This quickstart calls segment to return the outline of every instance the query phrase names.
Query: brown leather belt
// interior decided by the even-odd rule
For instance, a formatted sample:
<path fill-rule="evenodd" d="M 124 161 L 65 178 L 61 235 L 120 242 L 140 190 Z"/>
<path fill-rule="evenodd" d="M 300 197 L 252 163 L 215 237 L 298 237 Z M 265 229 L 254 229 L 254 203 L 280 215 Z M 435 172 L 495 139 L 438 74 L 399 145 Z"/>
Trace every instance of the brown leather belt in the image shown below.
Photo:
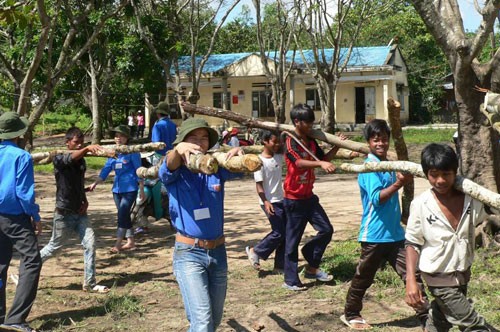
<path fill-rule="evenodd" d="M 201 248 L 206 249 L 210 249 L 208 250 L 214 249 L 225 243 L 225 238 L 226 237 L 222 236 L 217 239 L 213 240 L 209 240 L 197 239 L 185 236 L 181 234 L 177 233 L 175 238 L 176 242 L 178 242 L 190 245 L 196 245 Z"/>

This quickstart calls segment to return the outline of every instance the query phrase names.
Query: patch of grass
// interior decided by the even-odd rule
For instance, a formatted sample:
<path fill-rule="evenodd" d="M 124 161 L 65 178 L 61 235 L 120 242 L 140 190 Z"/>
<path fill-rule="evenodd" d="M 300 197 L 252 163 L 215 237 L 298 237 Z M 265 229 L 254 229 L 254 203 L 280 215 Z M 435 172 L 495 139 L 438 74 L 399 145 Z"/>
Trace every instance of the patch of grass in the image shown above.
<path fill-rule="evenodd" d="M 500 327 L 500 303 L 498 300 L 500 297 L 500 255 L 496 254 L 494 249 L 477 249 L 475 260 L 472 266 L 472 275 L 468 290 L 468 297 L 474 301 L 474 307 L 481 315 L 485 317 L 486 321 L 493 326 Z"/>
<path fill-rule="evenodd" d="M 105 298 L 103 305 L 104 309 L 108 314 L 112 314 L 113 317 L 118 318 L 127 316 L 133 313 L 139 313 L 141 316 L 145 311 L 140 299 L 138 297 L 131 295 L 125 295 L 111 294 Z"/>
<path fill-rule="evenodd" d="M 411 129 L 403 130 L 403 134 L 406 144 L 424 144 L 434 142 L 452 142 L 453 133 L 457 130 L 448 128 L 446 129 L 427 129 Z"/>
<path fill-rule="evenodd" d="M 333 246 L 325 253 L 321 267 L 323 269 L 333 275 L 336 281 L 344 282 L 350 280 L 354 274 L 360 254 L 360 247 L 358 242 L 354 240 L 346 240 L 348 241 L 334 242 Z"/>

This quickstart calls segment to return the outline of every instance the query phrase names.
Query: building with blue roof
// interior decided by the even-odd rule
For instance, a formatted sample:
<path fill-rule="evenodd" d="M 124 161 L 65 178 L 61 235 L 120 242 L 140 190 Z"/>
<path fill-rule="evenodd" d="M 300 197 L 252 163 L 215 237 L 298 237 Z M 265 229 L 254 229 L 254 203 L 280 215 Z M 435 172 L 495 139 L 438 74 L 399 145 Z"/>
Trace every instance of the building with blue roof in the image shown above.
<path fill-rule="evenodd" d="M 390 96 L 401 102 L 401 120 L 404 124 L 408 119 L 408 94 L 407 67 L 397 45 L 373 47 L 358 47 L 353 49 L 346 68 L 341 77 L 337 86 L 335 99 L 337 123 L 349 125 L 363 124 L 374 118 L 388 119 L 386 103 Z M 263 69 L 259 53 L 236 53 L 232 54 L 211 54 L 203 68 L 199 89 L 200 95 L 199 105 L 229 109 L 247 116 L 274 121 L 274 112 L 271 100 L 271 87 Z M 313 54 L 311 50 L 289 52 L 286 57 L 293 69 L 287 83 L 287 117 L 292 106 L 297 103 L 307 103 L 317 112 L 316 120 L 322 118 L 315 79 L 309 69 L 308 63 L 313 64 Z M 191 57 L 179 57 L 179 69 L 183 94 L 188 95 L 191 87 L 190 78 L 192 72 Z M 333 49 L 325 49 L 324 53 L 328 62 L 333 58 Z M 215 118 L 206 118 L 213 125 L 220 125 L 223 120 Z M 174 104 L 176 99 L 171 85 L 168 96 Z M 267 54 L 268 62 L 276 61 L 274 51 Z M 347 49 L 341 49 L 341 60 L 346 57 Z M 196 67 L 200 63 L 201 57 L 196 59 Z"/>

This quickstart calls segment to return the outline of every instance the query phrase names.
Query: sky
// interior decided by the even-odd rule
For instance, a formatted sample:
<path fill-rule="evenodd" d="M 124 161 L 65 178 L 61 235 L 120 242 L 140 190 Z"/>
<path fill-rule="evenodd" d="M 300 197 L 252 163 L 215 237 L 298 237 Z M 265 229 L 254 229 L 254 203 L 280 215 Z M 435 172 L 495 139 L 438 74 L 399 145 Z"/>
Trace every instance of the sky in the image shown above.
<path fill-rule="evenodd" d="M 464 27 L 466 31 L 474 32 L 479 26 L 481 20 L 481 16 L 477 13 L 474 7 L 473 0 L 458 0 L 460 10 L 462 14 L 462 18 L 464 23 Z M 241 13 L 241 9 L 243 4 L 248 5 L 254 13 L 253 7 L 252 0 L 241 0 L 237 7 L 236 7 L 228 17 L 227 22 L 231 21 Z M 478 2 L 482 5 L 484 1 L 480 0 Z"/>
<path fill-rule="evenodd" d="M 479 26 L 481 20 L 481 16 L 477 12 L 474 7 L 473 0 L 458 0 L 460 10 L 462 14 L 462 18 L 464 23 L 464 27 L 466 31 L 472 32 L 476 31 Z M 479 2 L 482 6 L 483 1 L 479 0 Z"/>

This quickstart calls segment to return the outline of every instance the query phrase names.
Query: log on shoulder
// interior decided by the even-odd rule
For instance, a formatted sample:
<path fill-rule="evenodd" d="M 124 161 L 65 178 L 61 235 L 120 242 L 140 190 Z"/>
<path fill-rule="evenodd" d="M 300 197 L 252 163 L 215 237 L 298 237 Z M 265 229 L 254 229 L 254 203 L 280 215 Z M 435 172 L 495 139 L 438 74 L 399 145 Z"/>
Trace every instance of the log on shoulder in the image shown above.
<path fill-rule="evenodd" d="M 186 112 L 190 113 L 216 117 L 236 122 L 248 127 L 265 129 L 273 131 L 283 131 L 294 132 L 295 128 L 293 125 L 280 124 L 272 122 L 261 121 L 257 119 L 248 117 L 234 112 L 215 108 L 196 105 L 188 102 L 183 102 L 182 106 Z M 370 153 L 368 146 L 365 144 L 348 140 L 342 140 L 335 135 L 324 132 L 320 130 L 313 129 L 308 136 L 337 146 L 364 154 Z M 396 160 L 397 158 L 395 154 L 391 152 L 387 155 L 390 160 Z"/>
<path fill-rule="evenodd" d="M 352 173 L 381 172 L 395 171 L 402 172 L 406 172 L 418 177 L 426 178 L 420 165 L 409 161 L 384 161 L 382 162 L 370 162 L 359 165 L 344 163 L 337 167 L 345 172 Z M 467 194 L 483 203 L 496 209 L 500 209 L 500 194 L 491 191 L 470 180 L 457 175 L 457 177 L 454 185 L 455 189 Z"/>
<path fill-rule="evenodd" d="M 240 156 L 234 156 L 227 160 L 227 153 L 219 152 L 214 152 L 212 155 L 217 161 L 220 166 L 232 172 L 254 172 L 260 169 L 262 165 L 262 161 L 257 155 L 253 154 L 247 154 Z"/>
<path fill-rule="evenodd" d="M 188 162 L 186 165 L 187 168 L 193 172 L 206 174 L 208 175 L 216 173 L 218 170 L 218 163 L 216 159 L 212 156 L 208 154 L 203 154 L 191 154 Z M 137 176 L 141 178 L 149 178 L 151 179 L 158 178 L 159 169 L 166 158 L 164 156 L 157 165 L 148 168 L 144 167 L 139 167 L 136 171 Z"/>

